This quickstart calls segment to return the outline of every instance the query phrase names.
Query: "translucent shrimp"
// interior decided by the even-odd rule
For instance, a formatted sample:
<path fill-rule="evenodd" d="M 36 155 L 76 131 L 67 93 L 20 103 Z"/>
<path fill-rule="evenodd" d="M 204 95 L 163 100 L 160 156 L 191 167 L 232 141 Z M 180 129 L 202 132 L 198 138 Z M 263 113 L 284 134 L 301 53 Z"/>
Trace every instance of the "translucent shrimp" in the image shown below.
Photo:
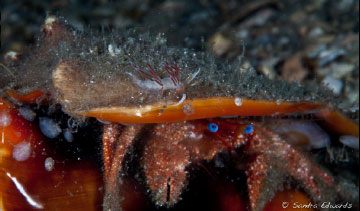
<path fill-rule="evenodd" d="M 186 94 L 184 93 L 184 89 L 185 85 L 179 81 L 179 68 L 176 64 L 170 65 L 166 61 L 164 68 L 171 77 L 161 78 L 159 76 L 150 64 L 147 63 L 147 66 L 144 70 L 135 65 L 136 70 L 145 76 L 146 80 L 141 80 L 131 73 L 127 72 L 127 73 L 132 79 L 135 84 L 139 87 L 149 91 L 157 91 L 161 93 L 166 90 L 176 90 L 176 92 L 182 93 L 182 97 L 181 97 L 180 101 L 173 105 L 176 106 L 182 104 L 186 99 Z M 188 80 L 186 84 L 190 84 L 200 72 L 200 67 L 195 73 L 191 75 L 190 79 Z"/>

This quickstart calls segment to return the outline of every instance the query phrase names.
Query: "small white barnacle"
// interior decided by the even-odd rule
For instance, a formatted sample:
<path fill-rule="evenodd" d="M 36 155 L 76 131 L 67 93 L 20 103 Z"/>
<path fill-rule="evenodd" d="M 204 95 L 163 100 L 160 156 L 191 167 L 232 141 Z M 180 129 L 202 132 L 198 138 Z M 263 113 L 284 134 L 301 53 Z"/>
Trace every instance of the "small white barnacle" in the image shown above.
<path fill-rule="evenodd" d="M 55 162 L 53 158 L 51 157 L 47 157 L 45 160 L 44 165 L 46 170 L 48 171 L 52 171 L 54 168 Z"/>
<path fill-rule="evenodd" d="M 60 127 L 54 120 L 47 117 L 40 117 L 39 120 L 39 126 L 42 133 L 49 138 L 56 138 L 61 132 L 62 131 Z"/>
<path fill-rule="evenodd" d="M 114 57 L 115 56 L 116 56 L 121 53 L 121 49 L 116 47 L 112 44 L 109 44 L 108 47 L 108 51 L 110 55 Z"/>

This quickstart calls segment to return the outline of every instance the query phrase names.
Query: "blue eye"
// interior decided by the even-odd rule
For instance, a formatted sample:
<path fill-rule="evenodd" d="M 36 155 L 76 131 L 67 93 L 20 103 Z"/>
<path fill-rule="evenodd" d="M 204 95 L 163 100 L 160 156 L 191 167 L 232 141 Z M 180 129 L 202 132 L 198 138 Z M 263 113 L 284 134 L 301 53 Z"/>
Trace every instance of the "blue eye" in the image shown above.
<path fill-rule="evenodd" d="M 208 126 L 208 130 L 209 128 L 210 132 L 217 132 L 218 130 L 218 125 L 213 123 L 209 123 Z"/>
<path fill-rule="evenodd" d="M 249 125 L 245 127 L 244 131 L 246 135 L 247 135 L 253 132 L 254 129 L 252 125 Z"/>

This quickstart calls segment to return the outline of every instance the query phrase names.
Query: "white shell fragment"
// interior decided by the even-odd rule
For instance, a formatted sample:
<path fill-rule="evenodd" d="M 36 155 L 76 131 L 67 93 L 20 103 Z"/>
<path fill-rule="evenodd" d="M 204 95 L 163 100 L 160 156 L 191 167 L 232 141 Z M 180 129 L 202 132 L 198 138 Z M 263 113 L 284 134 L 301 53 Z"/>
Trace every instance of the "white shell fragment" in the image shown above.
<path fill-rule="evenodd" d="M 54 168 L 55 161 L 54 160 L 52 157 L 49 157 L 45 159 L 45 164 L 44 162 L 45 168 L 47 171 L 52 171 Z"/>
<path fill-rule="evenodd" d="M 322 84 L 327 87 L 336 95 L 342 94 L 341 93 L 341 92 L 343 88 L 343 83 L 342 81 L 331 76 L 327 76 L 323 79 Z"/>
<path fill-rule="evenodd" d="M 243 101 L 242 102 L 242 98 L 236 97 L 235 100 L 235 105 L 237 106 L 241 106 Z"/>
<path fill-rule="evenodd" d="M 1 111 L 3 112 L 0 112 L 0 126 L 4 127 L 8 127 L 6 126 L 10 125 L 11 121 L 11 117 L 9 113 L 5 111 Z"/>
<path fill-rule="evenodd" d="M 315 123 L 314 122 L 300 121 L 293 121 L 283 120 L 285 121 L 280 121 L 270 127 L 276 132 L 280 134 L 283 134 L 288 133 L 293 131 L 304 135 L 309 139 L 308 149 L 318 149 L 327 147 L 330 143 L 330 138 L 328 134 L 319 126 Z"/>
<path fill-rule="evenodd" d="M 354 149 L 359 149 L 359 138 L 357 137 L 352 136 L 348 135 L 345 135 L 340 137 L 340 142 L 344 144 L 344 145 Z"/>
<path fill-rule="evenodd" d="M 70 143 L 74 141 L 73 140 L 74 138 L 72 133 L 70 129 L 66 129 L 65 131 L 64 129 L 63 135 L 66 141 Z"/>
<path fill-rule="evenodd" d="M 36 115 L 36 113 L 32 110 L 30 108 L 24 107 L 20 107 L 18 110 L 19 112 L 22 116 L 23 117 L 27 120 L 29 121 L 33 121 L 35 119 Z"/>
<path fill-rule="evenodd" d="M 39 125 L 40 129 L 44 135 L 48 137 L 49 138 L 55 138 L 61 133 L 61 129 L 57 123 L 54 120 L 47 117 L 40 117 L 39 120 Z"/>
<path fill-rule="evenodd" d="M 15 146 L 12 153 L 14 159 L 21 162 L 26 160 L 30 157 L 31 151 L 31 143 L 23 141 L 24 142 L 21 142 L 16 145 Z"/>

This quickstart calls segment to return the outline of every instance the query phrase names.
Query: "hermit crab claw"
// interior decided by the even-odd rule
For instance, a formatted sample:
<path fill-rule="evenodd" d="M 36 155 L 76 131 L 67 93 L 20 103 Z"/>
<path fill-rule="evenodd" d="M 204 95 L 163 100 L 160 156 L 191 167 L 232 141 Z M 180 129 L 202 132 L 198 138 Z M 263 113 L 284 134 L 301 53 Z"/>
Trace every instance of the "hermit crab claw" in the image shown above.
<path fill-rule="evenodd" d="M 187 151 L 185 147 L 179 145 L 175 145 L 168 140 L 160 137 L 155 137 L 148 143 L 144 153 L 143 160 L 145 176 L 150 189 L 155 202 L 159 205 L 172 206 L 178 201 L 185 185 L 187 177 L 185 168 L 190 162 L 189 152 Z M 154 169 L 158 169 L 155 172 Z"/>

